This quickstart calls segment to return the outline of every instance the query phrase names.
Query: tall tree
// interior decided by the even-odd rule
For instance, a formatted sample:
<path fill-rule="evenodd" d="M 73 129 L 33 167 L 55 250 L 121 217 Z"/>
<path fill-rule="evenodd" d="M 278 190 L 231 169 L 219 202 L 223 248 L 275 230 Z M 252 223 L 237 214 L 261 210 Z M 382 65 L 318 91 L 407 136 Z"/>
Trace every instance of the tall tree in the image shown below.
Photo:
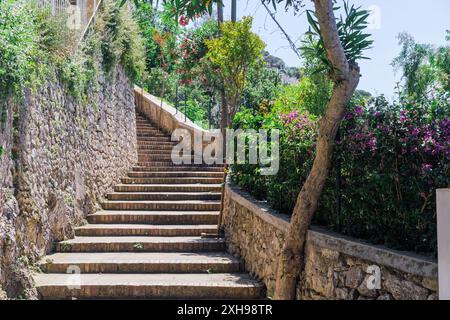
<path fill-rule="evenodd" d="M 242 21 L 236 22 L 229 21 L 220 25 L 220 36 L 217 38 L 205 40 L 208 51 L 207 56 L 214 66 L 216 67 L 217 73 L 224 85 L 225 99 L 226 97 L 225 113 L 228 119 L 223 125 L 224 128 L 230 128 L 234 117 L 240 105 L 240 100 L 244 89 L 246 77 L 249 68 L 261 62 L 262 60 L 262 53 L 265 45 L 258 35 L 251 32 L 252 21 L 252 17 L 244 17 Z"/>
<path fill-rule="evenodd" d="M 313 0 L 314 6 L 314 11 L 308 11 L 307 15 L 311 28 L 308 34 L 311 46 L 309 50 L 310 54 L 320 58 L 328 72 L 330 79 L 333 83 L 333 91 L 324 113 L 320 120 L 316 148 L 316 154 L 311 171 L 298 196 L 278 265 L 275 299 L 294 299 L 298 278 L 304 263 L 304 251 L 307 233 L 329 172 L 333 151 L 335 138 L 340 124 L 345 114 L 346 108 L 359 82 L 360 76 L 360 69 L 357 63 L 357 59 L 364 58 L 360 53 L 372 44 L 367 35 L 362 33 L 369 15 L 367 11 L 348 6 L 344 1 L 346 19 L 336 20 L 334 12 L 338 9 L 333 6 L 333 0 Z"/>

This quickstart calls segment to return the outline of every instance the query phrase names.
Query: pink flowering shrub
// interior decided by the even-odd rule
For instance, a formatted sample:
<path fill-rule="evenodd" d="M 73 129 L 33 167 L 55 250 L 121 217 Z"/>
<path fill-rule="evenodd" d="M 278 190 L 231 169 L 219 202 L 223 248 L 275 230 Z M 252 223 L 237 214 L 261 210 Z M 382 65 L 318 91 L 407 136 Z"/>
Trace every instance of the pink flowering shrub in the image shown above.
<path fill-rule="evenodd" d="M 180 78 L 182 84 L 187 85 L 191 85 L 195 84 L 200 85 L 205 85 L 212 81 L 215 70 L 211 70 L 209 62 L 206 58 L 207 48 L 205 44 L 205 40 L 217 37 L 218 33 L 218 26 L 216 22 L 212 21 L 204 23 L 200 28 L 189 30 L 185 32 L 180 41 L 178 47 L 178 60 L 176 66 L 176 70 Z"/>
<path fill-rule="evenodd" d="M 337 195 L 334 178 L 336 174 L 334 167 L 318 216 L 317 222 L 339 229 L 346 234 L 370 240 L 398 249 L 414 250 L 420 252 L 436 252 L 435 188 L 448 187 L 450 183 L 450 135 L 449 106 L 445 101 L 434 101 L 435 105 L 419 104 L 407 101 L 397 104 L 389 104 L 382 99 L 376 99 L 368 108 L 356 107 L 353 111 L 348 113 L 341 127 L 341 138 L 337 145 L 335 157 L 339 157 L 341 165 L 342 187 L 342 206 L 341 217 L 337 216 L 335 206 L 329 205 Z"/>
<path fill-rule="evenodd" d="M 390 104 L 378 97 L 367 107 L 354 107 L 346 116 L 340 128 L 340 138 L 336 143 L 333 165 L 314 222 L 342 233 L 394 248 L 436 254 L 435 188 L 450 186 L 450 109 L 447 101 L 434 101 L 418 104 L 406 101 Z M 278 127 L 281 131 L 280 152 L 280 170 L 277 176 L 261 177 L 257 166 L 243 165 L 233 166 L 233 180 L 261 199 L 266 199 L 275 209 L 290 214 L 294 208 L 297 196 L 310 170 L 314 156 L 317 120 L 307 114 L 294 111 L 290 113 L 271 113 L 255 116 L 237 116 L 236 126 L 258 128 Z M 341 186 L 338 191 L 336 181 L 336 169 L 337 159 L 340 163 Z M 337 213 L 336 204 L 341 193 L 341 213 Z"/>

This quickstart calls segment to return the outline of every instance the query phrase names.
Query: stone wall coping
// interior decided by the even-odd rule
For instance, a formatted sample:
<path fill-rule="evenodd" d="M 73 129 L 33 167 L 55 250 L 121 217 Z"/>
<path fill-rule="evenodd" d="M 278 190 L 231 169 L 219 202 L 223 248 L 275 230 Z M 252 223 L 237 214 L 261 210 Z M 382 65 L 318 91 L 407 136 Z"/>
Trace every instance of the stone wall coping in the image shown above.
<path fill-rule="evenodd" d="M 370 261 L 377 265 L 384 266 L 419 276 L 437 279 L 438 275 L 438 265 L 434 259 L 424 256 L 409 252 L 393 250 L 381 245 L 373 245 L 360 240 L 333 232 L 317 226 L 312 226 L 307 236 L 307 241 L 321 247 L 337 251 L 350 256 L 364 260 Z M 289 216 L 282 214 L 271 208 L 266 201 L 259 201 L 229 180 L 228 180 L 226 188 L 230 198 L 254 213 L 254 214 L 274 227 L 285 233 L 287 232 L 289 225 Z"/>
<path fill-rule="evenodd" d="M 207 132 L 206 130 L 197 125 L 188 118 L 185 119 L 185 114 L 178 110 L 164 101 L 162 103 L 162 108 L 163 112 L 170 116 L 172 118 L 173 122 L 177 124 L 177 126 L 187 129 L 190 131 L 198 130 L 203 132 Z M 139 97 L 142 96 L 143 91 L 143 98 L 148 102 L 160 108 L 161 108 L 161 99 L 142 90 L 139 86 L 135 85 L 135 95 Z"/>
<path fill-rule="evenodd" d="M 288 231 L 290 218 L 288 215 L 282 214 L 270 207 L 266 201 L 261 201 L 257 200 L 247 192 L 235 184 L 228 178 L 226 186 L 226 190 L 229 194 L 230 198 L 246 208 L 252 212 L 260 218 L 274 227 L 286 233 Z"/>

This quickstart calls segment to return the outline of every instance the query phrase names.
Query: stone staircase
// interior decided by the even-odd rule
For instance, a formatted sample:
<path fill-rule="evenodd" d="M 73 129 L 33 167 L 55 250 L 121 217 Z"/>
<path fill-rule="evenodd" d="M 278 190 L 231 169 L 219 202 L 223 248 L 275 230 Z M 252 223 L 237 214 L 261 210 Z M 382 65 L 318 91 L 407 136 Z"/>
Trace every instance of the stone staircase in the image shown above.
<path fill-rule="evenodd" d="M 153 299 L 167 298 L 178 299 L 253 299 L 262 297 L 263 285 L 244 273 L 240 261 L 225 252 L 225 242 L 221 239 L 200 238 L 202 233 L 216 233 L 221 201 L 221 184 L 223 180 L 223 169 L 219 166 L 193 165 L 174 165 L 169 156 L 174 145 L 169 136 L 159 130 L 141 115 L 137 116 L 138 163 L 114 189 L 102 206 L 103 210 L 87 217 L 89 224 L 76 229 L 76 238 L 56 244 L 56 253 L 45 257 L 39 264 L 44 273 L 35 274 L 35 283 L 42 298 L 47 299 Z M 80 275 L 69 274 L 79 270 Z"/>

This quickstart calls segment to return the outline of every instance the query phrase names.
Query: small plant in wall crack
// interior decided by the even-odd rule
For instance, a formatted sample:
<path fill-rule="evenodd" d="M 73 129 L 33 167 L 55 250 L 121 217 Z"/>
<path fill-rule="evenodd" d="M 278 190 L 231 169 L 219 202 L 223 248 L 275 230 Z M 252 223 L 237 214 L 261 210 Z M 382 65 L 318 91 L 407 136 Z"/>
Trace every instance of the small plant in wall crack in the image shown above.
<path fill-rule="evenodd" d="M 143 250 L 143 244 L 141 243 L 134 243 L 133 246 L 134 249 L 137 250 Z"/>
<path fill-rule="evenodd" d="M 60 245 L 61 251 L 66 252 L 71 251 L 72 247 L 72 244 L 71 244 L 67 242 L 64 242 L 60 243 Z"/>

